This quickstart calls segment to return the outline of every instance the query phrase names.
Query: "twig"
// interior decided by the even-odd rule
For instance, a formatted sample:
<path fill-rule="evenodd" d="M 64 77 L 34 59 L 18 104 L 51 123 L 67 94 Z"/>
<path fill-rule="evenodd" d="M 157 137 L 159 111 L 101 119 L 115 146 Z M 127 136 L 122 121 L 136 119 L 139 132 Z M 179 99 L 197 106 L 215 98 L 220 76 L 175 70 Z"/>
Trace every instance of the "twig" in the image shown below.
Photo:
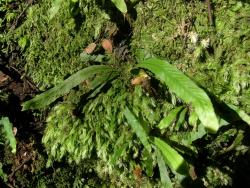
<path fill-rule="evenodd" d="M 29 157 L 23 161 L 20 165 L 16 167 L 13 171 L 8 177 L 9 180 L 12 180 L 12 178 L 17 171 L 21 169 L 24 164 L 31 160 L 32 157 L 31 156 Z"/>
<path fill-rule="evenodd" d="M 209 25 L 212 26 L 214 25 L 213 20 L 212 14 L 212 10 L 211 1 L 210 0 L 206 0 L 207 7 L 208 13 Z"/>

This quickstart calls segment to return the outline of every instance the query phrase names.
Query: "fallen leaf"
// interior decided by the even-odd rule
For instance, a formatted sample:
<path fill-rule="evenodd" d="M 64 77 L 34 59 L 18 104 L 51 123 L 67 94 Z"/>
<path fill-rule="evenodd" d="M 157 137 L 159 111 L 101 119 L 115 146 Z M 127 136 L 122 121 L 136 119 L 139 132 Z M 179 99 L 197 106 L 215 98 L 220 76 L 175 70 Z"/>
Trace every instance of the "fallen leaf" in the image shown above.
<path fill-rule="evenodd" d="M 192 166 L 189 170 L 189 174 L 192 179 L 192 180 L 196 180 L 197 178 L 197 177 L 194 167 Z"/>
<path fill-rule="evenodd" d="M 150 80 L 150 78 L 146 73 L 142 72 L 139 74 L 140 75 L 131 80 L 131 84 L 134 85 L 140 85 L 144 82 L 148 80 Z"/>
<path fill-rule="evenodd" d="M 4 82 L 9 79 L 11 78 L 7 75 L 0 71 L 0 84 Z"/>
<path fill-rule="evenodd" d="M 84 52 L 88 53 L 86 54 L 91 54 L 95 49 L 96 48 L 96 44 L 94 43 L 90 43 L 84 50 Z"/>
<path fill-rule="evenodd" d="M 109 39 L 103 39 L 101 44 L 103 48 L 104 48 L 107 53 L 112 53 L 113 48 L 112 45 L 112 41 Z"/>
<path fill-rule="evenodd" d="M 138 165 L 136 166 L 135 167 L 133 171 L 133 173 L 136 179 L 139 180 L 142 178 L 142 170 L 140 166 Z"/>
<path fill-rule="evenodd" d="M 13 135 L 16 136 L 17 132 L 17 128 L 15 127 L 13 127 Z"/>
<path fill-rule="evenodd" d="M 139 76 L 141 77 L 137 77 L 131 80 L 131 84 L 134 85 L 141 85 L 141 84 L 145 79 L 146 78 Z"/>

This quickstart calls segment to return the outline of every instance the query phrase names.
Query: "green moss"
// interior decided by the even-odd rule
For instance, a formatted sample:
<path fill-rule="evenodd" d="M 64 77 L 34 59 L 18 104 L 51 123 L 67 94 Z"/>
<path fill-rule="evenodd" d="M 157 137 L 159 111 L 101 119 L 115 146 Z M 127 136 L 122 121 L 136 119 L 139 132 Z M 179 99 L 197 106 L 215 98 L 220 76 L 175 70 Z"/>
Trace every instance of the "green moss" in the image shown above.
<path fill-rule="evenodd" d="M 136 8 L 138 14 L 137 19 L 134 24 L 133 32 L 132 49 L 134 51 L 141 48 L 151 53 L 159 56 L 168 58 L 175 61 L 181 57 L 190 54 L 188 53 L 184 53 L 188 46 L 192 44 L 188 39 L 190 31 L 195 30 L 193 23 L 196 16 L 200 18 L 200 22 L 203 21 L 203 25 L 207 23 L 206 19 L 206 15 L 203 10 L 205 9 L 205 5 L 199 1 L 194 3 L 188 3 L 182 0 L 172 1 L 151 0 L 144 3 L 140 3 Z"/>
<path fill-rule="evenodd" d="M 210 27 L 208 18 L 207 5 L 201 1 L 185 1 L 183 0 L 173 1 L 150 0 L 144 3 L 139 3 L 136 8 L 138 14 L 134 26 L 132 41 L 131 45 L 132 51 L 136 53 L 137 49 L 141 48 L 152 54 L 166 58 L 190 76 L 211 93 L 222 100 L 241 107 L 249 113 L 249 98 L 250 52 L 250 37 L 249 39 L 250 32 L 249 19 L 250 5 L 246 3 L 234 1 L 213 1 L 213 9 L 215 20 L 215 27 Z"/>
<path fill-rule="evenodd" d="M 114 81 L 108 91 L 100 93 L 97 97 L 81 103 L 83 107 L 76 106 L 69 102 L 70 99 L 56 106 L 52 111 L 47 120 L 47 127 L 43 138 L 43 142 L 50 158 L 50 163 L 55 160 L 62 160 L 65 156 L 70 163 L 75 163 L 79 164 L 81 161 L 89 159 L 96 160 L 95 165 L 91 166 L 103 181 L 107 180 L 116 185 L 135 185 L 133 170 L 137 163 L 147 175 L 148 179 L 143 175 L 142 179 L 145 178 L 141 183 L 147 183 L 152 181 L 153 169 L 155 166 L 155 158 L 150 155 L 144 150 L 142 145 L 127 123 L 123 111 L 127 105 L 132 107 L 137 116 L 141 117 L 141 120 L 149 123 L 146 125 L 156 126 L 159 122 L 161 118 L 172 106 L 171 104 L 158 101 L 151 97 L 146 96 L 146 95 L 139 86 L 129 91 L 124 85 L 124 81 L 118 80 Z M 77 97 L 76 93 L 70 97 Z"/>
<path fill-rule="evenodd" d="M 206 170 L 206 177 L 202 179 L 204 186 L 209 187 L 219 187 L 228 186 L 232 186 L 232 180 L 228 174 L 222 171 L 215 167 L 208 167 Z"/>
<path fill-rule="evenodd" d="M 51 0 L 46 0 L 34 5 L 29 8 L 26 21 L 16 30 L 16 37 L 24 51 L 24 55 L 26 63 L 25 68 L 26 72 L 41 89 L 44 89 L 52 86 L 60 82 L 67 76 L 86 66 L 87 65 L 80 61 L 80 54 L 88 44 L 97 40 L 103 29 L 105 29 L 105 25 L 109 22 L 109 16 L 96 5 L 95 1 L 91 1 L 81 0 L 74 3 L 71 1 L 62 1 L 59 11 L 52 19 L 49 19 L 49 10 L 51 7 Z"/>

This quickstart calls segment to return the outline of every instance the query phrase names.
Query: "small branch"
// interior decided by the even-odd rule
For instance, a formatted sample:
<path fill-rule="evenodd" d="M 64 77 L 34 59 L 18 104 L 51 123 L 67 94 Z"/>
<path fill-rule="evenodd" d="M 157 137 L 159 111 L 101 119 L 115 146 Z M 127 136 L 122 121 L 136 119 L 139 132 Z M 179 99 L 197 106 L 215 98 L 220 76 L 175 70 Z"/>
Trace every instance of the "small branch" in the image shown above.
<path fill-rule="evenodd" d="M 208 13 L 209 25 L 212 26 L 214 25 L 213 20 L 212 11 L 211 0 L 206 0 L 207 7 Z"/>
<path fill-rule="evenodd" d="M 23 161 L 20 165 L 16 167 L 13 171 L 8 177 L 9 180 L 12 180 L 12 178 L 17 171 L 21 169 L 24 164 L 31 160 L 32 157 L 29 157 Z"/>

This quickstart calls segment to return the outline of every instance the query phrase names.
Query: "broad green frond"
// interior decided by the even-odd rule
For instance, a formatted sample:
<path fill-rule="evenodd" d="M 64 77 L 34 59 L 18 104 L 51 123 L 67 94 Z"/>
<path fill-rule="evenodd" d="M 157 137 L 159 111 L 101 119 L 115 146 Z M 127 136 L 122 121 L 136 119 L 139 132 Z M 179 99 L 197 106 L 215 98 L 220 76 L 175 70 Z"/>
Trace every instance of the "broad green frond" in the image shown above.
<path fill-rule="evenodd" d="M 188 174 L 188 167 L 187 163 L 184 159 L 178 152 L 165 142 L 162 140 L 156 137 L 154 139 L 154 143 L 161 152 L 164 157 L 165 161 L 167 164 L 171 169 L 172 170 L 184 175 L 187 174 Z"/>
<path fill-rule="evenodd" d="M 124 0 L 111 0 L 115 5 L 119 11 L 120 10 L 123 14 L 127 13 L 127 8 L 126 4 Z"/>
<path fill-rule="evenodd" d="M 166 117 L 162 119 L 158 126 L 158 128 L 163 129 L 169 127 L 173 122 L 176 118 L 179 113 L 183 108 L 183 106 L 179 106 L 181 107 L 177 107 L 171 110 Z"/>
<path fill-rule="evenodd" d="M 133 130 L 136 134 L 146 149 L 150 152 L 151 150 L 151 146 L 148 140 L 148 136 L 146 132 L 142 126 L 139 121 L 135 116 L 128 108 L 129 107 L 126 107 L 124 113 L 125 116 L 127 120 L 129 125 L 131 126 Z"/>
<path fill-rule="evenodd" d="M 159 169 L 160 175 L 162 186 L 167 188 L 171 188 L 173 187 L 171 181 L 169 177 L 169 173 L 168 172 L 163 158 L 160 152 L 161 151 L 156 150 L 157 160 L 158 165 Z"/>
<path fill-rule="evenodd" d="M 74 74 L 58 85 L 41 94 L 30 100 L 25 102 L 22 104 L 23 108 L 22 110 L 35 109 L 43 108 L 47 106 L 53 102 L 58 98 L 69 92 L 70 90 L 71 89 L 75 87 L 84 81 L 90 78 L 91 78 L 97 74 L 99 74 L 105 77 L 106 78 L 101 80 L 99 76 L 97 80 L 94 79 L 94 83 L 89 85 L 97 87 L 96 86 L 110 79 L 110 75 L 112 74 L 114 76 L 113 72 L 115 72 L 114 69 L 108 66 L 102 65 L 95 65 L 81 70 Z"/>
<path fill-rule="evenodd" d="M 219 126 L 217 118 L 214 111 L 213 106 L 207 94 L 200 88 L 189 78 L 176 68 L 165 61 L 160 59 L 154 58 L 150 58 L 140 63 L 138 66 L 139 67 L 147 69 L 154 73 L 157 78 L 167 85 L 172 92 L 176 93 L 176 95 L 182 99 L 187 103 L 192 103 L 198 116 L 200 120 L 209 132 L 213 133 L 217 132 Z"/>
<path fill-rule="evenodd" d="M 235 111 L 243 121 L 245 121 L 249 126 L 250 124 L 250 116 L 242 110 L 233 105 L 228 105 L 231 109 Z"/>

